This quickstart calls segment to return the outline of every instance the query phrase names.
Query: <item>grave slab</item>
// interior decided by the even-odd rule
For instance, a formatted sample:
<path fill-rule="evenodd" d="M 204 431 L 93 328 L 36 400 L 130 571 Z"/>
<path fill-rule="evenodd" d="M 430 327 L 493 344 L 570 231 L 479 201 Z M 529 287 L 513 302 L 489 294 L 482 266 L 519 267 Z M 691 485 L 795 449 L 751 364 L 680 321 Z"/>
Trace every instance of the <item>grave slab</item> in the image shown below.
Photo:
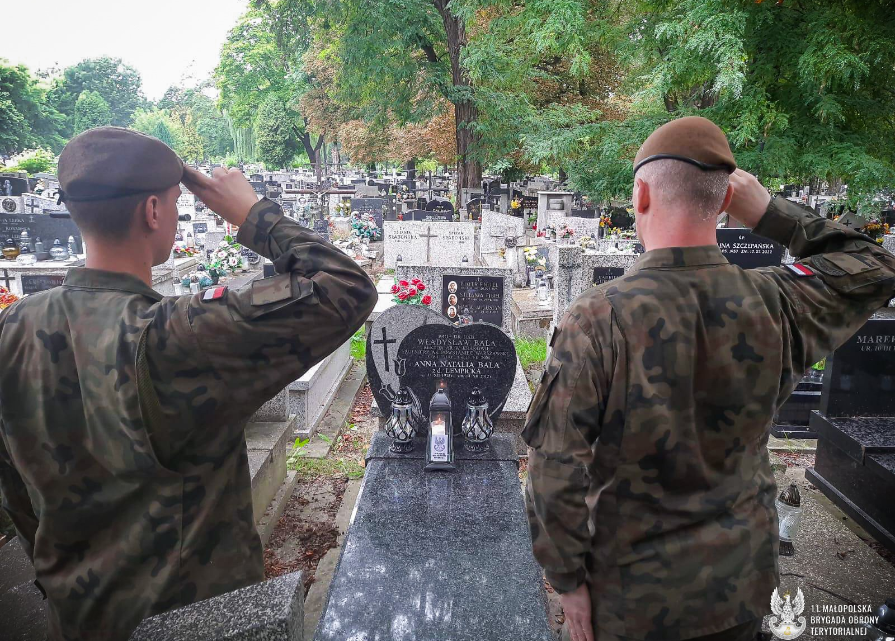
<path fill-rule="evenodd" d="M 146 619 L 130 637 L 130 641 L 269 641 L 276 639 L 284 641 L 303 641 L 303 604 L 304 590 L 301 572 L 295 572 Z"/>
<path fill-rule="evenodd" d="M 380 638 L 450 641 L 464 639 L 486 639 L 490 641 L 547 640 L 553 638 L 546 621 L 546 603 L 541 572 L 532 555 L 530 535 L 519 486 L 517 460 L 511 436 L 494 434 L 489 453 L 473 456 L 460 447 L 457 452 L 458 473 L 423 473 L 425 440 L 419 438 L 412 454 L 399 457 L 389 452 L 390 438 L 376 433 L 370 447 L 362 489 L 328 597 L 327 604 L 314 638 L 319 641 Z"/>

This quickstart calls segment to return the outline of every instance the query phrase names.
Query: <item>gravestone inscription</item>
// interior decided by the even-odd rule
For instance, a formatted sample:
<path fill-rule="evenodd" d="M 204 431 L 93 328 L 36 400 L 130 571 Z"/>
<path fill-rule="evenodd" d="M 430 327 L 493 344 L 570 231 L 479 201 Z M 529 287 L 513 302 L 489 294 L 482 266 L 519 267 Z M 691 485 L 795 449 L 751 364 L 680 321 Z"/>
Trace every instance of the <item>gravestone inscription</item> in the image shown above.
<path fill-rule="evenodd" d="M 451 322 L 456 322 L 467 316 L 474 322 L 484 322 L 499 326 L 503 324 L 504 283 L 501 277 L 475 275 L 457 275 L 445 274 L 442 278 L 442 312 Z"/>
<path fill-rule="evenodd" d="M 404 213 L 404 220 L 413 221 L 431 222 L 435 221 L 444 222 L 449 222 L 453 220 L 453 214 L 448 211 L 432 211 L 417 209 Z"/>
<path fill-rule="evenodd" d="M 780 266 L 783 254 L 783 246 L 775 242 L 753 233 L 745 229 L 736 228 L 716 229 L 718 245 L 722 253 L 730 263 L 745 269 L 772 266 Z"/>
<path fill-rule="evenodd" d="M 384 311 L 373 323 L 367 339 L 366 359 L 371 388 L 379 408 L 387 417 L 391 411 L 391 403 L 400 387 L 405 386 L 410 390 L 416 414 L 427 421 L 429 402 L 439 382 L 445 382 L 451 399 L 454 428 L 458 431 L 466 410 L 466 402 L 476 386 L 482 391 L 489 405 L 489 415 L 495 423 L 512 388 L 516 367 L 516 354 L 512 340 L 498 327 L 483 323 L 456 327 L 435 311 L 417 305 L 398 305 Z M 422 433 L 428 430 L 424 423 Z"/>
<path fill-rule="evenodd" d="M 22 293 L 26 295 L 36 293 L 54 288 L 63 284 L 66 275 L 60 274 L 28 275 L 23 274 L 21 277 Z"/>
<path fill-rule="evenodd" d="M 827 359 L 825 368 L 820 412 L 829 417 L 872 416 L 895 416 L 895 326 L 895 318 L 870 318 L 861 329 Z"/>
<path fill-rule="evenodd" d="M 329 221 L 324 219 L 316 219 L 313 224 L 313 230 L 320 235 L 323 236 L 326 241 L 330 241 L 330 234 Z"/>
<path fill-rule="evenodd" d="M 593 286 L 596 286 L 608 282 L 624 275 L 625 270 L 623 268 L 615 267 L 594 267 L 592 280 Z"/>
<path fill-rule="evenodd" d="M 72 220 L 67 212 L 57 212 L 49 214 L 0 214 L 0 242 L 4 241 L 9 238 L 18 239 L 23 231 L 27 231 L 30 238 L 35 239 L 39 237 L 43 242 L 45 247 L 50 247 L 57 237 L 64 246 L 70 236 L 74 237 L 76 250 L 79 254 L 83 253 L 83 244 L 80 231 Z"/>

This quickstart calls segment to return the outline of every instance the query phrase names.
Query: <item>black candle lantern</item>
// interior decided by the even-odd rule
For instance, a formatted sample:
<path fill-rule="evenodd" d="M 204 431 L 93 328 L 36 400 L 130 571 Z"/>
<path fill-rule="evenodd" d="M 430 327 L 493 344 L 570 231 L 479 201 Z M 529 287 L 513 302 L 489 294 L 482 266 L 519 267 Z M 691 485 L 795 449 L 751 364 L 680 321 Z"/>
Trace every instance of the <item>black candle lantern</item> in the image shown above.
<path fill-rule="evenodd" d="M 417 431 L 413 416 L 411 396 L 406 387 L 401 387 L 392 403 L 392 413 L 385 426 L 385 433 L 394 440 L 390 450 L 396 453 L 407 453 L 413 450 L 413 438 Z"/>
<path fill-rule="evenodd" d="M 427 471 L 440 470 L 455 470 L 453 444 L 453 434 L 451 404 L 445 385 L 441 382 L 430 402 L 429 411 L 429 433 L 427 441 L 427 464 L 425 468 Z"/>
<path fill-rule="evenodd" d="M 489 451 L 489 440 L 494 430 L 493 423 L 488 414 L 489 405 L 479 388 L 475 388 L 467 402 L 467 410 L 462 425 L 462 431 L 465 438 L 465 446 L 468 452 L 479 453 Z"/>

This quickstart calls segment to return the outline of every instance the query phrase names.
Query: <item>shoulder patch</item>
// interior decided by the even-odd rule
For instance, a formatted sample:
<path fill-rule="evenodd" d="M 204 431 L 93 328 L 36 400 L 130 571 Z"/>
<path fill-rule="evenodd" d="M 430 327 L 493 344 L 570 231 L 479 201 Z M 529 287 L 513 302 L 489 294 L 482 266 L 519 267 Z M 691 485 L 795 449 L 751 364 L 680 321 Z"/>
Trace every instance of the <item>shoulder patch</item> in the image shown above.
<path fill-rule="evenodd" d="M 293 275 L 290 271 L 273 277 L 257 280 L 252 283 L 251 300 L 252 306 L 262 306 L 293 298 Z"/>
<path fill-rule="evenodd" d="M 206 290 L 202 298 L 203 301 L 207 301 L 218 300 L 224 296 L 228 288 L 225 286 L 218 287 L 214 287 Z"/>
<path fill-rule="evenodd" d="M 792 263 L 785 266 L 792 271 L 796 276 L 801 277 L 810 277 L 816 275 L 812 269 L 805 265 L 801 263 Z"/>

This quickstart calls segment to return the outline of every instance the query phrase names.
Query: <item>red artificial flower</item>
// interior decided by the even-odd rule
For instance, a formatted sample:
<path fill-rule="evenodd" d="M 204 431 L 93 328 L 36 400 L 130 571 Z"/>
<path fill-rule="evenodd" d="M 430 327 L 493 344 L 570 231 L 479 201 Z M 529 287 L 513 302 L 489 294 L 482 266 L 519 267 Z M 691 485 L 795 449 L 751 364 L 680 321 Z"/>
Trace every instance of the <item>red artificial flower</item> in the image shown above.
<path fill-rule="evenodd" d="M 402 292 L 398 294 L 398 298 L 403 301 L 404 300 L 407 298 L 407 294 L 404 292 Z"/>
<path fill-rule="evenodd" d="M 421 282 L 419 278 L 414 278 L 411 280 L 412 284 L 416 285 L 420 283 Z"/>
<path fill-rule="evenodd" d="M 399 280 L 399 285 L 402 287 L 406 287 L 410 284 L 405 280 L 401 280 L 400 282 Z"/>
<path fill-rule="evenodd" d="M 391 291 L 393 294 L 397 294 L 400 290 L 400 289 L 397 285 L 393 285 L 391 289 Z"/>
<path fill-rule="evenodd" d="M 432 303 L 432 299 L 430 295 L 426 295 L 422 297 L 422 301 L 421 301 L 424 305 L 428 305 Z"/>
<path fill-rule="evenodd" d="M 416 296 L 417 294 L 417 290 L 414 288 L 410 288 L 408 294 L 409 292 L 409 296 Z"/>
<path fill-rule="evenodd" d="M 420 291 L 424 291 L 426 287 L 422 282 L 421 282 L 417 284 L 417 289 Z"/>
<path fill-rule="evenodd" d="M 537 226 L 536 224 L 532 224 L 532 228 L 533 230 L 537 230 Z"/>

